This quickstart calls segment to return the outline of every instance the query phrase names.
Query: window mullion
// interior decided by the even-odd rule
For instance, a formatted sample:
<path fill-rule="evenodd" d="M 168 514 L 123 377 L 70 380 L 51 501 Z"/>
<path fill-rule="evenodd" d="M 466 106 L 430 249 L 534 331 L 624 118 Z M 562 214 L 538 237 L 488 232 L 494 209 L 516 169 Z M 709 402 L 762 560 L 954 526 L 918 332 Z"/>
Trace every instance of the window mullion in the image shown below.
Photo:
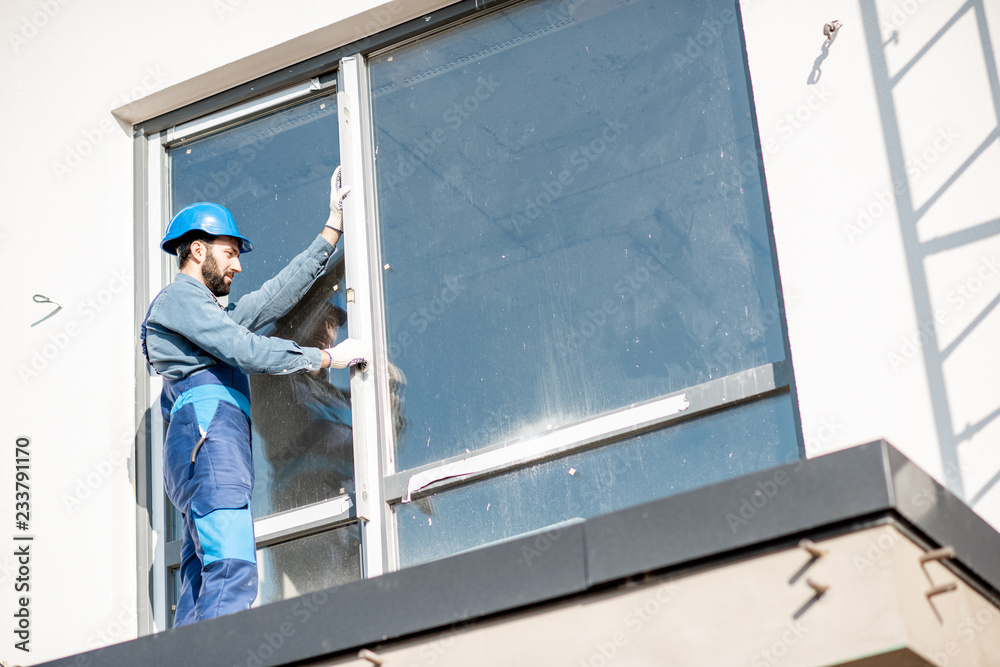
<path fill-rule="evenodd" d="M 378 378 L 386 375 L 386 356 L 376 343 L 376 329 L 373 315 L 375 294 L 369 259 L 374 250 L 370 245 L 368 231 L 372 225 L 370 180 L 365 177 L 370 171 L 365 149 L 365 122 L 362 114 L 364 63 L 360 55 L 341 60 L 338 88 L 340 154 L 344 180 L 352 189 L 344 208 L 344 246 L 349 331 L 351 337 L 369 342 L 376 355 L 367 373 L 352 371 L 351 387 L 355 453 L 356 503 L 362 529 L 363 567 L 366 578 L 381 575 L 385 568 L 383 537 L 384 516 L 381 489 L 380 440 L 377 408 Z"/>
<path fill-rule="evenodd" d="M 166 553 L 168 505 L 164 489 L 162 461 L 165 430 L 159 404 L 162 382 L 162 378 L 154 373 L 149 373 L 148 384 L 150 432 L 151 495 L 151 514 L 152 528 L 155 535 L 152 581 L 152 607 L 154 624 L 157 631 L 168 628 L 167 611 L 168 606 Z M 161 132 L 148 137 L 147 186 L 147 211 L 150 227 L 146 251 L 147 255 L 146 266 L 149 298 L 158 293 L 166 284 L 165 260 L 159 246 L 166 207 L 164 196 L 166 182 L 165 155 L 162 144 L 164 138 Z"/>

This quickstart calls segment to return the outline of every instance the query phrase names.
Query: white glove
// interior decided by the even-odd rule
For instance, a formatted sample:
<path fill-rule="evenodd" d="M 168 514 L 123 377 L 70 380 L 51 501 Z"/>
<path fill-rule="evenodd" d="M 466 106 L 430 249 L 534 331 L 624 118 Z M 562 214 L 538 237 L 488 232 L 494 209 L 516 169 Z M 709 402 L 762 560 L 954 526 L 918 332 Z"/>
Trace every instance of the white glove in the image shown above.
<path fill-rule="evenodd" d="M 343 206 L 344 200 L 350 192 L 351 187 L 342 185 L 342 170 L 340 165 L 335 170 L 331 180 L 330 215 L 325 225 L 338 232 L 343 233 Z"/>
<path fill-rule="evenodd" d="M 366 344 L 359 340 L 351 338 L 348 338 L 335 346 L 335 347 L 324 350 L 330 355 L 332 368 L 344 368 L 349 366 L 358 365 L 361 371 L 365 371 L 368 363 L 371 358 L 371 350 Z"/>

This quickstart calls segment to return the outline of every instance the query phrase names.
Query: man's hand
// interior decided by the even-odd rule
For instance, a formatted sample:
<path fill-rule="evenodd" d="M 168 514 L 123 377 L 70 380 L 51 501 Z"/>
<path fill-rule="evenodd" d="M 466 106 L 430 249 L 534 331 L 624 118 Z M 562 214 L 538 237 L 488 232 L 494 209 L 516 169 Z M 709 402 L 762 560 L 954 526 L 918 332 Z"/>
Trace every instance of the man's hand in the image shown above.
<path fill-rule="evenodd" d="M 350 338 L 343 341 L 334 347 L 324 350 L 329 357 L 330 361 L 329 366 L 335 368 L 344 368 L 350 366 L 358 365 L 360 370 L 365 371 L 372 355 L 369 347 L 360 340 Z"/>
<path fill-rule="evenodd" d="M 330 213 L 326 226 L 339 233 L 343 234 L 343 204 L 352 187 L 342 185 L 342 170 L 340 165 L 335 170 L 331 180 Z"/>

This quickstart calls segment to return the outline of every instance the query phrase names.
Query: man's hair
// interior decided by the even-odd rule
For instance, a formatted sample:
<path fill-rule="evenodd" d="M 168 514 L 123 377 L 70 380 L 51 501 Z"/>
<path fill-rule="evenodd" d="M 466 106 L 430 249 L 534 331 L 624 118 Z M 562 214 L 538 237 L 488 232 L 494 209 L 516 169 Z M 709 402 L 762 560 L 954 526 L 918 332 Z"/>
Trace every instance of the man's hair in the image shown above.
<path fill-rule="evenodd" d="M 181 270 L 190 258 L 191 250 L 191 244 L 195 241 L 201 241 L 211 245 L 215 237 L 200 231 L 193 231 L 181 237 L 177 245 L 178 266 Z"/>

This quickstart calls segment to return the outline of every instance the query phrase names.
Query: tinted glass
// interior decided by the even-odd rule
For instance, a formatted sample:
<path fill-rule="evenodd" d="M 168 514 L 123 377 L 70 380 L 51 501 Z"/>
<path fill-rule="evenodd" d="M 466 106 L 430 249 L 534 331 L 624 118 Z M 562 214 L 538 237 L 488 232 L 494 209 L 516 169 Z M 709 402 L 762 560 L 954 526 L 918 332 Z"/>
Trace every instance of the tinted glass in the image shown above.
<path fill-rule="evenodd" d="M 585 519 L 797 459 L 798 449 L 789 396 L 785 394 L 731 409 L 619 442 L 529 467 L 395 506 L 394 511 L 398 532 L 401 566 L 411 565 L 575 519 Z"/>
<path fill-rule="evenodd" d="M 231 209 L 241 233 L 253 242 L 255 250 L 240 257 L 243 272 L 234 279 L 229 302 L 260 287 L 314 240 L 329 215 L 330 178 L 340 159 L 335 97 L 328 95 L 171 149 L 171 203 L 174 211 L 196 201 L 213 201 Z M 257 518 L 353 491 L 353 443 L 348 370 L 282 376 L 251 375 L 253 437 L 256 474 L 253 508 Z M 306 346 L 328 347 L 347 336 L 342 263 L 322 278 L 289 313 L 257 333 L 285 338 Z"/>
<path fill-rule="evenodd" d="M 526 2 L 371 60 L 381 254 L 390 360 L 405 378 L 397 410 L 396 469 L 405 469 L 502 441 L 542 433 L 550 428 L 784 358 L 775 282 L 740 35 L 733 2 L 660 0 Z"/>

